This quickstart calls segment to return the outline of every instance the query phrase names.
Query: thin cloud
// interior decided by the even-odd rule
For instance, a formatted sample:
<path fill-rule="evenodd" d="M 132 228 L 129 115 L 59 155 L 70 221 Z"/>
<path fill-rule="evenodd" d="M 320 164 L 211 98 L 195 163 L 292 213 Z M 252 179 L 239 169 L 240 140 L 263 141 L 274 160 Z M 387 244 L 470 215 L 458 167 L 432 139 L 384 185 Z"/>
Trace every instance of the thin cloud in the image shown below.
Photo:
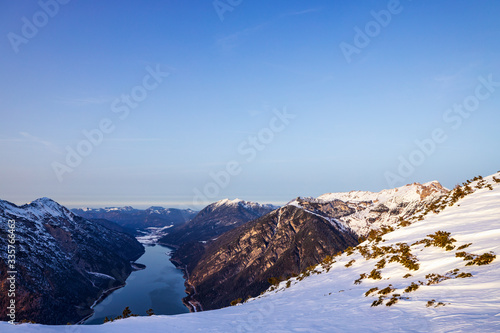
<path fill-rule="evenodd" d="M 217 39 L 216 43 L 218 47 L 225 51 L 229 51 L 235 48 L 239 43 L 241 39 L 250 35 L 261 29 L 269 23 L 264 23 L 256 26 L 244 29 L 245 30 L 238 31 L 227 36 Z"/>
<path fill-rule="evenodd" d="M 474 62 L 466 65 L 459 69 L 453 73 L 440 74 L 433 76 L 433 80 L 442 85 L 446 87 L 466 84 L 466 83 L 470 81 L 472 77 L 475 77 L 477 70 L 478 64 Z"/>
<path fill-rule="evenodd" d="M 113 100 L 112 98 L 98 97 L 90 97 L 86 98 L 82 98 L 64 99 L 60 99 L 56 102 L 63 104 L 75 106 L 96 105 L 111 103 Z"/>
<path fill-rule="evenodd" d="M 121 142 L 150 142 L 161 141 L 165 141 L 164 139 L 156 138 L 109 138 L 108 141 Z"/>
<path fill-rule="evenodd" d="M 26 132 L 19 132 L 20 135 L 27 139 L 27 141 L 31 141 L 40 144 L 44 146 L 51 151 L 55 153 L 60 154 L 62 153 L 60 149 L 57 146 L 50 142 L 39 138 L 30 134 Z"/>
<path fill-rule="evenodd" d="M 224 51 L 230 51 L 237 47 L 241 39 L 250 35 L 261 29 L 276 19 L 260 24 L 256 26 L 244 29 L 245 30 L 238 31 L 227 36 L 217 39 L 216 42 L 217 46 Z M 286 17 L 293 16 L 303 15 L 319 11 L 323 8 L 310 8 L 305 10 L 289 12 L 279 15 L 278 19 Z"/>
<path fill-rule="evenodd" d="M 13 142 L 23 142 L 27 141 L 25 139 L 13 138 L 10 138 L 6 139 L 0 139 L 0 142 L 4 142 L 8 143 Z"/>
<path fill-rule="evenodd" d="M 295 11 L 282 14 L 281 17 L 294 16 L 303 15 L 311 13 L 320 11 L 323 8 L 309 8 L 311 9 L 307 9 L 299 11 Z"/>

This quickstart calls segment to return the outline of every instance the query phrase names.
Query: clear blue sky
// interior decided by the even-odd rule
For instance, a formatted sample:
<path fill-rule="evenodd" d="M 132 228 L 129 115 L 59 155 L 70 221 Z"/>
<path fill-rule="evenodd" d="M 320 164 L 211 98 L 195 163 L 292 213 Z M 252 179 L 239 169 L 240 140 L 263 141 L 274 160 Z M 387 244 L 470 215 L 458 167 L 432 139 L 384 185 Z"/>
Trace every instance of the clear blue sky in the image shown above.
<path fill-rule="evenodd" d="M 500 170 L 500 85 L 483 86 L 478 77 L 500 83 L 500 3 L 496 1 L 402 1 L 396 6 L 387 1 L 264 1 L 258 0 L 220 1 L 219 13 L 211 1 L 64 1 L 68 3 L 46 7 L 47 15 L 36 1 L 2 1 L 0 13 L 0 198 L 21 204 L 45 195 L 71 207 L 132 206 L 194 207 L 195 188 L 210 202 L 227 197 L 264 202 L 283 203 L 297 196 L 317 196 L 327 192 L 358 190 L 378 191 L 393 186 L 386 173 L 398 176 L 397 185 L 439 179 L 447 188 L 478 174 L 487 175 Z M 67 147 L 74 149 L 86 138 L 81 131 L 98 128 L 102 119 L 110 119 L 112 128 L 78 165 L 58 179 L 53 165 L 66 165 Z M 210 174 L 225 170 L 229 161 L 236 161 L 238 173 L 216 188 Z M 414 140 L 428 140 L 439 127 L 446 136 L 423 156 Z M 273 120 L 276 110 L 285 110 L 296 117 L 283 126 Z M 134 108 L 126 107 L 120 97 L 134 92 L 140 101 Z M 400 157 L 417 161 L 410 172 L 399 173 Z M 469 102 L 467 117 L 447 109 Z M 158 70 L 170 74 L 155 81 L 147 72 Z M 391 10 L 389 18 L 381 14 L 382 25 L 370 13 Z M 249 138 L 260 133 L 263 138 L 254 149 Z M 372 35 L 356 38 L 356 27 Z M 347 43 L 357 50 L 344 56 Z M 266 130 L 272 122 L 279 131 Z M 125 118 L 117 109 L 130 111 Z"/>

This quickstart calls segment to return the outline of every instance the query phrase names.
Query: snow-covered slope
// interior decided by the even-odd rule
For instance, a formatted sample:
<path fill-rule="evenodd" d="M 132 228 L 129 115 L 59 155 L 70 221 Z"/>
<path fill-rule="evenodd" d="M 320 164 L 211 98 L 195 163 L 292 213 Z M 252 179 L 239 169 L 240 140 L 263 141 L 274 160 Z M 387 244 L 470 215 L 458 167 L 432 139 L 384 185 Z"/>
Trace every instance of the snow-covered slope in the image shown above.
<path fill-rule="evenodd" d="M 450 194 L 445 201 L 440 201 L 441 211 L 438 215 L 430 211 L 421 221 L 414 220 L 410 226 L 400 228 L 382 236 L 383 240 L 362 243 L 358 247 L 335 258 L 298 277 L 282 282 L 277 288 L 241 305 L 212 311 L 171 316 L 137 317 L 93 327 L 51 327 L 36 325 L 25 325 L 14 327 L 0 322 L 0 331 L 5 332 L 120 332 L 277 332 L 496 332 L 500 331 L 500 261 L 498 257 L 486 265 L 467 265 L 478 261 L 475 255 L 490 253 L 500 255 L 500 185 L 490 176 L 478 181 L 484 184 L 479 190 L 475 187 L 478 182 L 473 182 L 468 186 L 474 191 L 450 205 L 458 195 Z M 439 231 L 450 232 L 439 240 L 454 239 L 448 249 L 432 245 L 432 239 L 428 236 Z M 389 262 L 393 255 L 408 259 L 419 266 L 417 270 L 410 270 L 398 262 Z M 379 300 L 378 292 L 389 286 L 393 288 L 379 306 L 372 306 L 373 302 Z M 374 269 L 380 273 L 382 279 L 360 278 L 360 274 L 369 275 Z M 394 294 L 398 294 L 397 303 L 387 306 Z M 376 269 L 383 257 L 386 261 L 385 267 Z M 418 289 L 404 292 L 412 284 L 418 285 Z M 373 288 L 379 288 L 367 297 L 364 293 Z M 428 247 L 422 239 L 428 239 Z M 464 251 L 467 257 L 461 256 Z"/>

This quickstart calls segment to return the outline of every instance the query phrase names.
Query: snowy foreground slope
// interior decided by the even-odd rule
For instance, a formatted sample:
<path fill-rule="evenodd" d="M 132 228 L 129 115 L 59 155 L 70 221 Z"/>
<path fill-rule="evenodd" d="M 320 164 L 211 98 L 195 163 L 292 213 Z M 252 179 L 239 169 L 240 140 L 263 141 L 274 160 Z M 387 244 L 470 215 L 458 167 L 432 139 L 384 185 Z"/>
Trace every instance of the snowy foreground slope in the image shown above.
<path fill-rule="evenodd" d="M 23 324 L 15 326 L 0 322 L 1 332 L 239 332 L 500 332 L 500 257 L 485 265 L 476 265 L 478 258 L 491 258 L 491 253 L 500 255 L 500 184 L 494 182 L 491 176 L 484 178 L 483 184 L 492 184 L 493 191 L 484 185 L 481 189 L 474 188 L 477 182 L 472 182 L 469 186 L 475 191 L 442 210 L 439 214 L 429 213 L 421 220 L 381 236 L 383 240 L 360 243 L 365 250 L 361 254 L 358 248 L 344 253 L 298 277 L 282 282 L 276 289 L 243 304 L 219 310 L 170 316 L 137 317 L 97 326 L 47 326 Z M 408 257 L 420 267 L 416 270 L 410 270 L 398 262 L 390 262 L 390 258 L 398 253 L 390 249 L 406 248 Z M 431 244 L 432 239 L 426 236 L 439 231 L 449 232 L 450 236 L 441 238 L 450 241 L 448 250 Z M 390 285 L 393 290 L 381 299 L 382 305 L 372 306 L 373 302 L 379 300 L 379 292 Z M 374 279 L 367 276 L 374 271 L 380 273 L 382 279 Z M 404 292 L 411 285 L 419 285 L 417 290 Z M 362 274 L 367 275 L 357 284 L 353 283 Z M 398 301 L 391 306 L 386 306 L 391 298 Z M 364 295 L 371 288 L 379 288 L 368 295 Z M 387 261 L 384 268 L 380 263 L 383 258 Z M 468 257 L 464 259 L 460 252 L 465 252 Z M 427 239 L 428 247 L 422 239 Z M 475 256 L 489 253 L 483 257 Z"/>

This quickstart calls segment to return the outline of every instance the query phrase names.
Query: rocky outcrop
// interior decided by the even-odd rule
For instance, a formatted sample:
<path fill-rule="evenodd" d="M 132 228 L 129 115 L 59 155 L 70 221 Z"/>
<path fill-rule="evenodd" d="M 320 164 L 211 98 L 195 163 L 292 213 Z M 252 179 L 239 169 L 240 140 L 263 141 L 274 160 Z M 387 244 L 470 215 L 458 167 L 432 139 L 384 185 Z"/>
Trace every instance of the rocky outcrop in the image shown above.
<path fill-rule="evenodd" d="M 16 222 L 13 231 L 15 238 L 15 263 L 13 267 L 8 267 L 7 251 L 0 251 L 0 282 L 2 297 L 0 297 L 0 318 L 6 318 L 6 308 L 10 298 L 6 297 L 8 271 L 15 269 L 15 289 L 16 322 L 26 320 L 46 324 L 58 324 L 75 323 L 92 314 L 91 306 L 107 290 L 122 286 L 132 270 L 131 263 L 144 253 L 144 248 L 133 236 L 108 228 L 100 224 L 77 216 L 64 207 L 47 198 L 42 198 L 20 207 L 0 199 L 0 247 L 6 250 L 9 230 L 9 220 Z"/>
<path fill-rule="evenodd" d="M 383 190 L 379 192 L 355 191 L 340 193 L 331 193 L 325 194 L 317 198 L 305 198 L 291 202 L 306 209 L 311 203 L 323 207 L 332 202 L 341 201 L 351 209 L 351 214 L 346 214 L 338 218 L 338 221 L 354 232 L 359 236 L 365 236 L 373 229 L 378 229 L 384 226 L 390 226 L 398 222 L 400 218 L 405 219 L 413 215 L 418 211 L 424 208 L 437 198 L 447 194 L 449 190 L 445 188 L 438 181 L 434 181 L 423 184 L 415 183 L 406 185 L 398 188 Z M 329 212 L 321 208 L 319 214 L 328 214 Z"/>

